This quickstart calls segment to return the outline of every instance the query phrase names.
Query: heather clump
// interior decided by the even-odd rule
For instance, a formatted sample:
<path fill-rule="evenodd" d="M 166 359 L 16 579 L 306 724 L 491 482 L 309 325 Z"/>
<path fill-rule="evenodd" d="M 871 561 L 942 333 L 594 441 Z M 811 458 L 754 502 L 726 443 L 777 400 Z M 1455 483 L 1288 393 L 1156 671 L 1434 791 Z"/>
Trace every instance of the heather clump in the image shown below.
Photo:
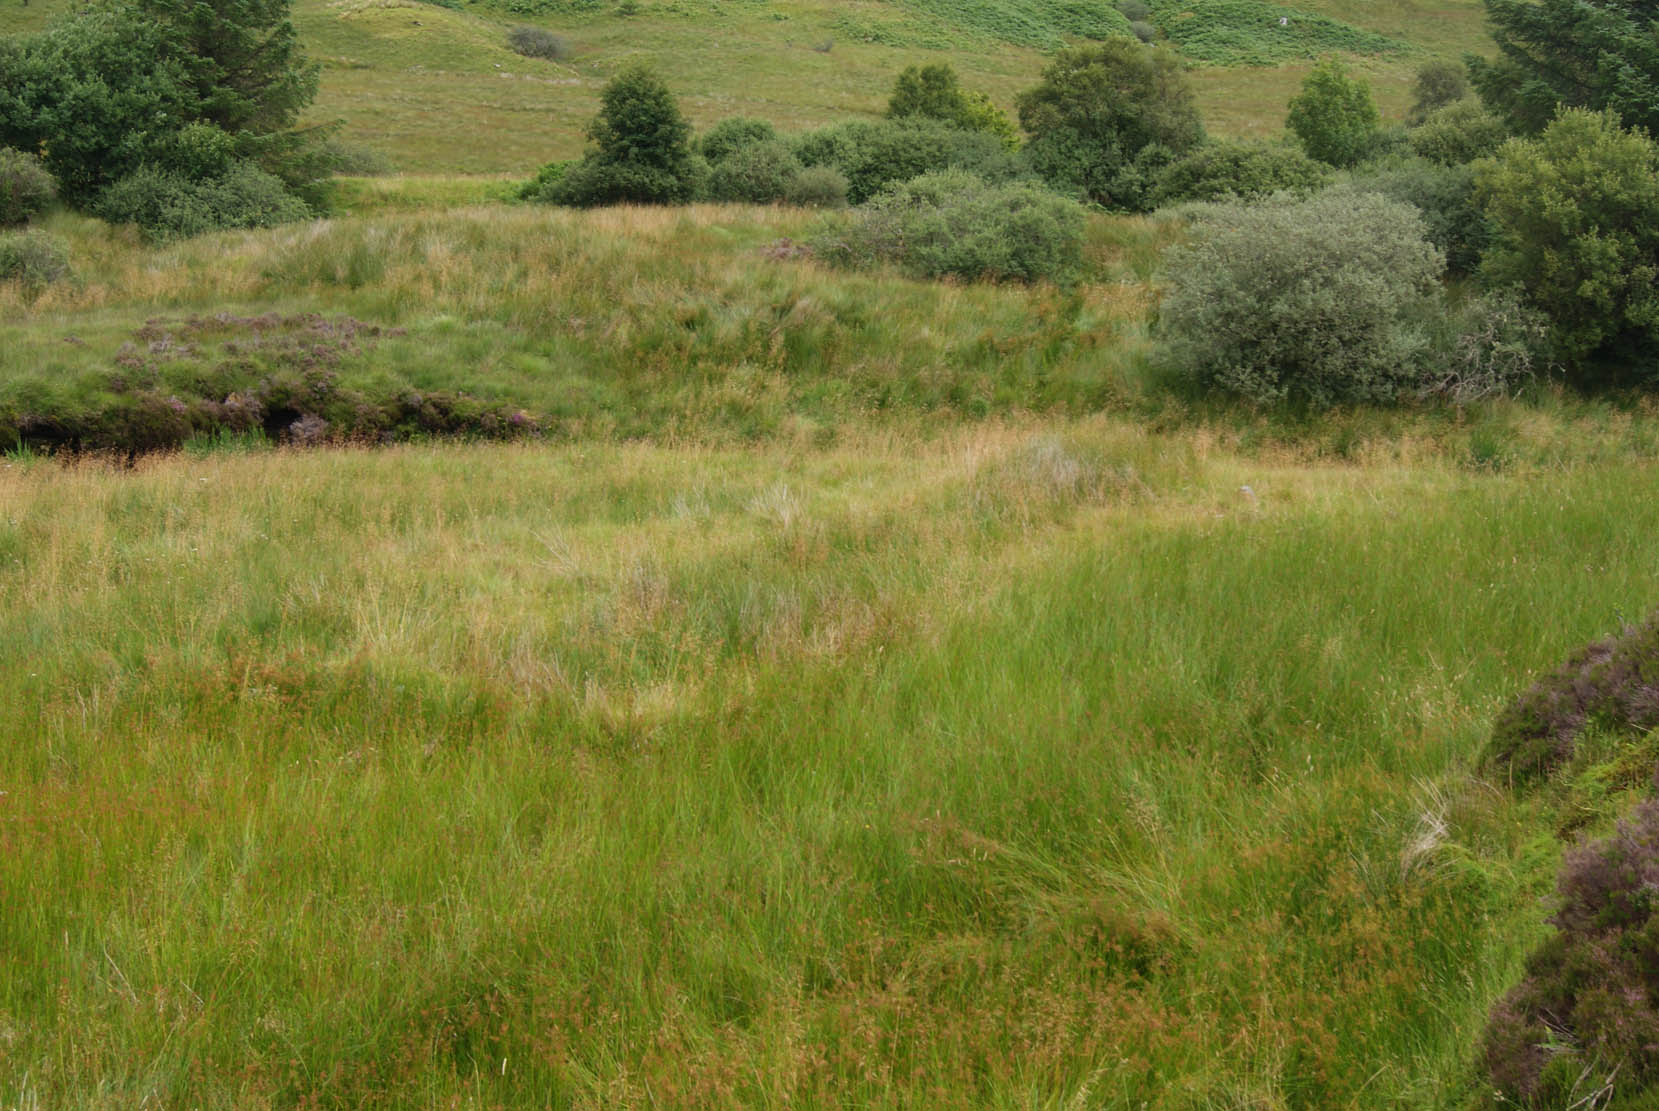
<path fill-rule="evenodd" d="M 1483 1043 L 1484 1062 L 1494 1085 L 1504 1098 L 1531 1107 L 1607 1107 L 1607 1100 L 1648 1094 L 1659 1082 L 1659 799 L 1644 803 L 1608 838 L 1568 853 L 1558 884 L 1561 905 L 1550 921 L 1559 931 L 1528 960 L 1526 978 L 1495 1007 Z"/>
<path fill-rule="evenodd" d="M 1485 755 L 1486 764 L 1513 782 L 1525 783 L 1545 776 L 1571 759 L 1580 736 L 1590 724 L 1619 729 L 1647 730 L 1659 725 L 1659 614 L 1617 636 L 1599 640 L 1578 651 L 1557 670 L 1541 678 L 1498 715 Z"/>

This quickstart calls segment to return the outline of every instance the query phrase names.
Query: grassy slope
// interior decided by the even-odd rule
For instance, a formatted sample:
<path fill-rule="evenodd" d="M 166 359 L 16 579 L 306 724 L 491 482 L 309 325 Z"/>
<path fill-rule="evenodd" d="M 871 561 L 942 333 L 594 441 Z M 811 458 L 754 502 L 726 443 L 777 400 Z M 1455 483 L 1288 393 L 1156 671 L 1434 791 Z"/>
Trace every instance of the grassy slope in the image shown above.
<path fill-rule="evenodd" d="M 1557 463 L 1478 472 L 1431 451 L 1332 466 L 1097 418 L 1080 424 L 992 423 L 926 438 L 876 433 L 832 450 L 579 446 L 171 456 L 126 472 L 11 461 L 0 466 L 0 652 L 18 664 L 0 673 L 0 889 L 27 895 L 0 916 L 0 1104 L 61 1107 L 449 1106 L 1446 1107 L 1457 1102 L 1481 1016 L 1538 927 L 1530 909 L 1559 849 L 1528 807 L 1467 778 L 1468 762 L 1500 697 L 1575 644 L 1652 604 L 1651 538 L 1659 524 L 1659 471 L 1623 458 L 1640 424 L 1556 430 Z"/>
<path fill-rule="evenodd" d="M 894 76 L 906 65 L 945 59 L 960 71 L 965 83 L 1010 108 L 1018 91 L 1036 82 L 1045 54 L 876 0 L 793 0 L 787 3 L 694 3 L 646 6 L 639 16 L 621 17 L 611 11 L 567 17 L 515 17 L 477 6 L 459 12 L 409 0 L 297 0 L 294 16 L 310 54 L 324 65 L 322 92 L 310 118 L 345 121 L 344 138 L 378 150 L 409 172 L 522 173 L 552 158 L 577 155 L 603 83 L 623 65 L 646 60 L 664 74 L 692 121 L 702 127 L 728 115 L 755 115 L 793 130 L 882 109 Z M 1478 0 L 1359 2 L 1355 0 L 1312 0 L 1297 7 L 1401 38 L 1425 51 L 1452 55 L 1487 49 Z M 1307 70 L 1304 62 L 1254 69 L 1201 69 L 1194 76 L 1211 129 L 1223 134 L 1275 134 L 1281 130 L 1286 103 Z M 505 48 L 504 29 L 519 21 L 550 27 L 572 42 L 576 54 L 567 64 L 524 59 Z M 1411 75 L 1422 54 L 1408 54 L 1361 61 L 1387 114 L 1403 114 Z M 28 6 L 0 5 L 0 32 L 37 27 L 70 6 L 69 0 L 36 0 Z M 891 28 L 890 45 L 848 37 L 848 27 Z M 950 50 L 903 45 L 952 43 Z M 827 54 L 812 48 L 833 41 Z"/>

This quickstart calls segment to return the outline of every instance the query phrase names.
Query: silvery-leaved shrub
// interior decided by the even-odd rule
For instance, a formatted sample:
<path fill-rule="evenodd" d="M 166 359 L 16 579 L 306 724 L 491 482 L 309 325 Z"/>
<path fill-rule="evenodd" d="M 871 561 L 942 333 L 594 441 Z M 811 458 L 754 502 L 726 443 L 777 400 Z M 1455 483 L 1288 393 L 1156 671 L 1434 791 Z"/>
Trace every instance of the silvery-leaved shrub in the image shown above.
<path fill-rule="evenodd" d="M 1344 402 L 1391 401 L 1419 386 L 1430 341 L 1422 321 L 1432 319 L 1445 256 L 1427 240 L 1423 222 L 1416 208 L 1377 194 L 1335 188 L 1303 200 L 1277 198 L 1256 204 L 1222 204 L 1199 209 L 1189 244 L 1170 252 L 1165 274 L 1167 292 L 1160 312 L 1159 329 L 1172 367 L 1198 384 L 1260 403 L 1291 402 L 1321 407 Z"/>

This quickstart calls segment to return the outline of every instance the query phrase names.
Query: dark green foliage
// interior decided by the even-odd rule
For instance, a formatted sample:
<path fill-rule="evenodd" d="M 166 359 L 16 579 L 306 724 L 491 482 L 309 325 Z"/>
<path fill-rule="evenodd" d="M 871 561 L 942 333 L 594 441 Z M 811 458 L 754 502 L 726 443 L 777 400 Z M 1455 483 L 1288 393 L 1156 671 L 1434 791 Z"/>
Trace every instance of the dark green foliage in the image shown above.
<path fill-rule="evenodd" d="M 96 213 L 112 223 L 137 224 L 153 241 L 184 238 L 220 229 L 267 227 L 311 217 L 309 206 L 285 190 L 281 181 L 248 162 L 236 161 L 214 176 L 190 176 L 177 171 L 143 167 L 107 188 L 94 205 Z"/>
<path fill-rule="evenodd" d="M 1039 86 L 1019 96 L 1020 124 L 1029 137 L 1025 151 L 1032 168 L 1055 188 L 1103 206 L 1139 210 L 1149 204 L 1152 180 L 1157 170 L 1198 145 L 1205 137 L 1190 85 L 1174 53 L 1126 38 L 1062 51 L 1048 67 Z"/>
<path fill-rule="evenodd" d="M 1442 256 L 1427 240 L 1415 209 L 1377 194 L 1335 188 L 1301 201 L 1282 200 L 1218 206 L 1193 230 L 1191 243 L 1168 254 L 1166 295 L 1159 321 L 1172 367 L 1202 387 L 1217 389 L 1258 403 L 1297 402 L 1319 407 L 1348 401 L 1388 401 L 1419 388 L 1427 347 L 1417 320 L 1431 313 L 1443 265 Z"/>
<path fill-rule="evenodd" d="M 1511 140 L 1476 168 L 1478 195 L 1494 231 L 1482 270 L 1492 283 L 1520 288 L 1524 299 L 1551 318 L 1559 357 L 1581 371 L 1597 358 L 1645 361 L 1659 342 L 1659 147 L 1644 134 L 1622 131 L 1613 115 L 1568 109 L 1536 139 Z"/>
<path fill-rule="evenodd" d="M 1428 318 L 1432 338 L 1420 394 L 1461 406 L 1492 396 L 1514 396 L 1529 383 L 1553 369 L 1548 357 L 1548 320 L 1522 303 L 1508 290 L 1469 295 L 1442 314 Z"/>
<path fill-rule="evenodd" d="M 648 69 L 634 68 L 610 80 L 602 94 L 602 109 L 587 129 L 591 146 L 581 162 L 571 167 L 544 195 L 553 202 L 584 207 L 624 203 L 647 204 L 676 204 L 694 199 L 699 187 L 699 165 L 694 161 L 689 143 L 691 130 L 666 86 Z"/>
<path fill-rule="evenodd" d="M 765 204 L 778 202 L 787 198 L 804 168 L 786 141 L 774 140 L 744 145 L 713 165 L 709 183 L 709 197 L 717 201 Z"/>
<path fill-rule="evenodd" d="M 1561 667 L 1539 679 L 1498 715 L 1482 761 L 1490 773 L 1512 784 L 1527 784 L 1547 776 L 1572 758 L 1581 734 L 1589 727 L 1626 731 L 1645 731 L 1659 726 L 1659 619 L 1659 614 L 1615 636 L 1596 641 L 1574 653 Z"/>
<path fill-rule="evenodd" d="M 62 280 L 69 275 L 69 258 L 67 246 L 61 238 L 36 230 L 0 234 L 0 281 L 18 282 L 27 290 L 36 290 L 48 284 Z"/>
<path fill-rule="evenodd" d="M 897 80 L 886 114 L 891 119 L 925 118 L 943 121 L 965 130 L 987 131 L 997 135 L 1009 146 L 1018 145 L 1012 121 L 983 94 L 962 89 L 954 69 L 945 63 L 918 66 L 907 67 Z"/>
<path fill-rule="evenodd" d="M 1146 0 L 1119 0 L 1115 7 L 1131 23 L 1150 20 L 1152 16 L 1152 10 Z"/>
<path fill-rule="evenodd" d="M 831 263 L 855 268 L 891 262 L 916 277 L 1030 281 L 1067 279 L 1080 265 L 1086 223 L 1080 206 L 1031 184 L 993 186 L 962 170 L 925 175 L 889 189 L 850 216 L 834 222 L 813 241 L 814 253 Z"/>
<path fill-rule="evenodd" d="M 710 164 L 716 164 L 741 148 L 752 144 L 778 140 L 779 136 L 773 125 L 768 121 L 744 117 L 731 117 L 718 121 L 698 142 L 698 150 Z"/>
<path fill-rule="evenodd" d="M 1624 125 L 1659 130 L 1659 40 L 1652 29 L 1657 12 L 1650 0 L 1629 4 L 1610 0 L 1485 0 L 1489 26 L 1500 52 L 1498 59 L 1469 58 L 1471 78 L 1484 103 L 1521 134 L 1536 134 L 1550 124 L 1560 107 L 1573 107 L 1612 111 Z"/>
<path fill-rule="evenodd" d="M 1297 137 L 1309 156 L 1337 167 L 1352 166 L 1372 151 L 1380 117 L 1369 88 L 1362 80 L 1349 76 L 1345 68 L 1337 59 L 1329 57 L 1322 60 L 1304 80 L 1300 91 L 1290 102 L 1286 125 Z"/>
<path fill-rule="evenodd" d="M 570 57 L 571 51 L 568 43 L 561 37 L 543 28 L 520 25 L 508 30 L 507 39 L 510 49 L 522 56 L 559 62 Z"/>
<path fill-rule="evenodd" d="M 942 121 L 918 118 L 905 120 L 873 122 L 858 121 L 833 126 L 801 136 L 795 143 L 795 153 L 804 166 L 830 166 L 840 171 L 848 181 L 847 198 L 852 204 L 861 204 L 891 184 L 907 181 L 926 173 L 950 169 L 966 169 L 991 182 L 1009 182 L 1028 173 L 995 135 L 981 131 L 967 131 Z"/>
<path fill-rule="evenodd" d="M 56 197 L 56 183 L 50 173 L 36 157 L 13 149 L 0 147 L 0 227 L 21 225 L 37 215 L 50 205 Z"/>
<path fill-rule="evenodd" d="M 1130 30 L 1137 39 L 1143 43 L 1150 44 L 1155 42 L 1158 36 L 1157 27 L 1148 21 L 1133 21 L 1130 25 Z"/>
<path fill-rule="evenodd" d="M 1354 188 L 1381 194 L 1413 206 L 1421 215 L 1429 240 L 1444 252 L 1449 270 L 1456 274 L 1468 274 L 1475 271 L 1491 238 L 1491 229 L 1476 196 L 1473 170 L 1465 165 L 1443 166 L 1420 160 L 1414 160 L 1354 176 Z"/>
<path fill-rule="evenodd" d="M 1558 880 L 1559 908 L 1550 920 L 1558 931 L 1528 959 L 1525 978 L 1494 1009 L 1481 1046 L 1488 1075 L 1505 1100 L 1533 1108 L 1612 1106 L 1594 1095 L 1627 1099 L 1659 1093 L 1659 800 L 1645 802 L 1606 839 L 1568 852 Z"/>
<path fill-rule="evenodd" d="M 296 130 L 298 116 L 316 94 L 318 70 L 301 56 L 285 0 L 126 0 L 85 10 L 37 35 L 5 43 L 0 53 L 0 142 L 28 150 L 43 149 L 67 201 L 87 205 L 105 186 L 147 164 L 192 174 L 191 158 L 203 153 L 200 144 L 180 131 L 196 124 L 228 137 L 232 150 L 217 153 L 255 162 L 303 195 L 319 196 L 316 183 L 329 172 L 319 145 L 323 132 Z"/>
<path fill-rule="evenodd" d="M 1201 146 L 1162 170 L 1152 195 L 1156 206 L 1187 201 L 1214 201 L 1226 198 L 1250 199 L 1280 192 L 1303 195 L 1319 190 L 1331 180 L 1330 168 L 1307 157 L 1301 150 L 1284 144 L 1232 141 L 1212 141 Z"/>
<path fill-rule="evenodd" d="M 1163 34 L 1177 47 L 1182 56 L 1194 62 L 1222 66 L 1266 66 L 1307 59 L 1338 51 L 1351 54 L 1388 54 L 1408 49 L 1404 42 L 1317 15 L 1254 0 L 1191 0 L 1157 5 L 1155 20 Z"/>
<path fill-rule="evenodd" d="M 1507 136 L 1507 129 L 1502 121 L 1487 111 L 1475 100 L 1465 99 L 1435 110 L 1409 132 L 1410 147 L 1418 156 L 1443 165 L 1457 165 L 1471 162 L 1494 152 Z"/>
<path fill-rule="evenodd" d="M 19 39 L 0 39 L 0 143 L 23 150 L 45 150 L 45 164 L 57 179 L 64 198 L 75 206 L 88 203 L 106 184 L 145 163 L 158 161 L 172 128 L 157 128 L 158 121 L 175 121 L 178 127 L 197 117 L 197 108 L 183 63 L 174 57 L 159 25 L 141 18 L 131 9 L 101 8 L 60 23 L 41 34 Z"/>
<path fill-rule="evenodd" d="M 1464 65 L 1447 59 L 1437 58 L 1427 62 L 1418 69 L 1413 84 L 1413 103 L 1408 113 L 1407 122 L 1413 126 L 1419 125 L 1432 113 L 1467 97 L 1469 88 Z"/>

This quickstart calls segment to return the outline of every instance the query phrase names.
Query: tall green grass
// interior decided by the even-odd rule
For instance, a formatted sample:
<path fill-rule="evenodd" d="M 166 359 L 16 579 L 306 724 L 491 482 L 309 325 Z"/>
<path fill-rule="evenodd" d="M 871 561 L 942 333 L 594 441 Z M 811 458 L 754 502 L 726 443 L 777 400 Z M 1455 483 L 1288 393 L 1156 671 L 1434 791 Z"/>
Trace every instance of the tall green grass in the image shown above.
<path fill-rule="evenodd" d="M 1201 432 L 1170 436 L 1097 420 L 1074 426 L 989 424 L 928 440 L 878 433 L 831 451 L 586 446 L 183 455 L 116 472 L 15 459 L 0 466 L 0 672 L 0 1103 L 61 1107 L 459 1106 L 1446 1107 L 1471 1094 L 1471 1052 L 1486 1006 L 1518 971 L 1558 849 L 1541 814 L 1468 776 L 1493 710 L 1529 673 L 1653 602 L 1650 551 L 1659 503 L 1652 467 L 1615 462 L 1472 471 L 1453 457 L 1339 466 L 1240 455 Z"/>

